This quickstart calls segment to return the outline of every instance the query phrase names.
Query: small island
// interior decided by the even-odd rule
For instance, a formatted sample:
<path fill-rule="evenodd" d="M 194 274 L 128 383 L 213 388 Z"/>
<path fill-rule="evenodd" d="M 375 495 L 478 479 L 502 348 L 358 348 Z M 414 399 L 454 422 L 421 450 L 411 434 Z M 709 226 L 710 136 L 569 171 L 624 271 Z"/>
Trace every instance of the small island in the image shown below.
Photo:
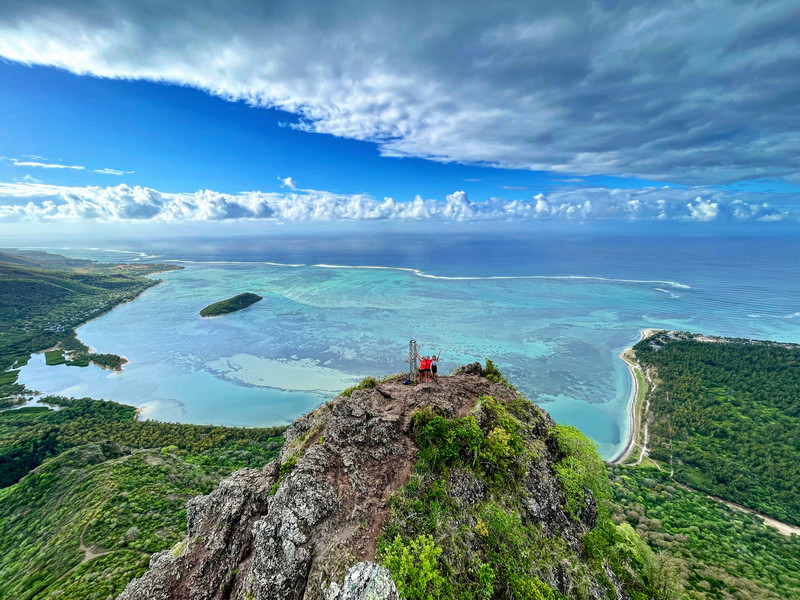
<path fill-rule="evenodd" d="M 199 313 L 201 317 L 208 317 L 217 316 L 238 311 L 244 309 L 261 300 L 261 296 L 251 293 L 243 293 L 228 299 L 216 302 L 202 309 Z"/>

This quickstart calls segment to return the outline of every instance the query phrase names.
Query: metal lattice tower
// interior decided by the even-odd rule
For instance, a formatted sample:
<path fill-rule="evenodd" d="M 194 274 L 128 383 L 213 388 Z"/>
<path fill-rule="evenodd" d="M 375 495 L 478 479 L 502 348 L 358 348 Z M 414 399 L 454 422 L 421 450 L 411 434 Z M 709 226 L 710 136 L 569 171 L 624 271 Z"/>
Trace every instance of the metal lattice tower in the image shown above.
<path fill-rule="evenodd" d="M 409 343 L 409 351 L 406 360 L 409 365 L 409 377 L 412 381 L 416 382 L 417 366 L 416 358 L 418 353 L 418 349 L 416 340 L 412 339 Z"/>

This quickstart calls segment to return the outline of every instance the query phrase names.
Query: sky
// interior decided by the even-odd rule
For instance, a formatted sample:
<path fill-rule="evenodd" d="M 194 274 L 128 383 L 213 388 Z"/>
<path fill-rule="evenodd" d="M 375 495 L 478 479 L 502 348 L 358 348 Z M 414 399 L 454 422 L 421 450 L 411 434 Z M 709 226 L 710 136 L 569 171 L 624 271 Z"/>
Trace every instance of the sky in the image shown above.
<path fill-rule="evenodd" d="M 800 7 L 795 0 L 746 3 L 720 0 L 514 2 L 204 2 L 5 0 L 0 6 L 0 234 L 54 227 L 64 230 L 140 223 L 165 224 L 219 223 L 300 224 L 340 222 L 630 222 L 659 231 L 682 222 L 756 229 L 796 226 L 800 218 Z"/>

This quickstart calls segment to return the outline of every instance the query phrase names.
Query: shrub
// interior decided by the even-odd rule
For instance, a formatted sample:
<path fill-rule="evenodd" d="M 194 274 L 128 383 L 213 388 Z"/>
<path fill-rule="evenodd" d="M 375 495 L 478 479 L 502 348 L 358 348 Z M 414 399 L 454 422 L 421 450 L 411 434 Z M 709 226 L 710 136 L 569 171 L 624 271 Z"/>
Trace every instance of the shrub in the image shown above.
<path fill-rule="evenodd" d="M 428 410 L 423 410 L 415 414 L 412 420 L 412 425 L 416 440 L 420 449 L 419 458 L 425 461 L 433 468 L 440 469 L 444 467 L 455 465 L 462 457 L 468 461 L 475 462 L 479 455 L 484 436 L 474 417 L 470 416 L 460 419 L 446 419 L 432 413 Z"/>
<path fill-rule="evenodd" d="M 487 379 L 488 380 L 493 383 L 498 383 L 504 379 L 502 375 L 496 366 L 491 360 L 487 358 L 485 364 L 484 372 Z"/>
<path fill-rule="evenodd" d="M 292 471 L 296 466 L 297 462 L 297 458 L 293 456 L 289 458 L 281 465 L 280 470 L 280 474 L 283 475 L 288 473 Z"/>
<path fill-rule="evenodd" d="M 441 597 L 445 581 L 438 568 L 438 560 L 443 550 L 435 545 L 431 536 L 422 535 L 410 540 L 407 545 L 400 536 L 396 536 L 392 542 L 385 548 L 381 557 L 381 562 L 391 573 L 394 581 L 397 586 L 400 597 L 406 600 L 422 600 Z"/>
<path fill-rule="evenodd" d="M 364 379 L 356 385 L 347 388 L 340 394 L 349 398 L 354 390 L 367 389 L 371 389 L 377 386 L 379 382 L 375 377 L 370 376 Z"/>

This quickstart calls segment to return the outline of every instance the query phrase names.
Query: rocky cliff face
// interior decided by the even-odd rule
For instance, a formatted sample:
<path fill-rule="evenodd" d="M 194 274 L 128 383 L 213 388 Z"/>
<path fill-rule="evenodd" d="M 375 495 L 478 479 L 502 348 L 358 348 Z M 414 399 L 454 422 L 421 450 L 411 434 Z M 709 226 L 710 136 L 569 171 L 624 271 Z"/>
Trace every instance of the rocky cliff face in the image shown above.
<path fill-rule="evenodd" d="M 186 539 L 172 549 L 153 556 L 148 572 L 128 585 L 118 600 L 311 599 L 397 598 L 397 592 L 388 571 L 375 565 L 376 541 L 390 516 L 389 498 L 408 481 L 418 453 L 412 417 L 419 411 L 455 419 L 470 415 L 481 397 L 490 395 L 502 404 L 520 400 L 516 392 L 502 383 L 489 383 L 477 362 L 435 382 L 406 387 L 398 378 L 338 397 L 295 421 L 288 431 L 281 457 L 261 470 L 241 469 L 223 481 L 211 494 L 192 499 L 187 505 L 188 531 Z M 565 493 L 551 466 L 561 451 L 547 435 L 554 423 L 544 411 L 530 405 L 525 434 L 532 439 L 541 438 L 543 454 L 524 468 L 518 509 L 524 520 L 580 553 L 582 537 L 596 525 L 597 506 L 590 493 L 583 498 L 578 515 L 567 515 Z M 452 468 L 447 471 L 447 487 L 454 503 L 466 507 L 485 500 L 490 492 L 486 484 L 467 469 Z M 568 595 L 572 584 L 557 565 L 541 574 L 546 583 Z M 626 598 L 612 573 L 614 592 L 609 594 L 596 584 L 592 596 Z"/>

